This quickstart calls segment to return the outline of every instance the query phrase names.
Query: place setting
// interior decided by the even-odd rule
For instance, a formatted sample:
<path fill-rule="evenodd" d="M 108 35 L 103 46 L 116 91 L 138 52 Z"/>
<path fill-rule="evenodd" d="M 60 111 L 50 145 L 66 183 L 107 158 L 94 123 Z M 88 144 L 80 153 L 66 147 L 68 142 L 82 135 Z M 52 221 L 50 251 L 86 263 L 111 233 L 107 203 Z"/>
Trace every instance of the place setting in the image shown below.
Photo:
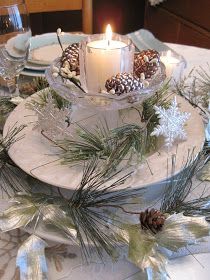
<path fill-rule="evenodd" d="M 56 33 L 49 33 L 40 35 L 33 36 L 30 40 L 30 51 L 29 55 L 28 60 L 22 73 L 24 75 L 35 77 L 38 76 L 44 77 L 45 75 L 44 73 L 48 66 L 49 67 L 51 63 L 54 59 L 62 54 L 62 52 L 58 43 Z M 64 47 L 67 47 L 68 45 L 81 40 L 84 38 L 84 35 L 79 35 L 67 34 L 67 33 L 63 36 L 62 40 Z"/>
<path fill-rule="evenodd" d="M 0 8 L 4 34 L 0 34 L 0 75 L 6 85 L 12 81 L 7 93 L 0 96 L 1 127 L 0 150 L 0 185 L 2 193 L 0 211 L 0 248 L 6 248 L 0 259 L 0 268 L 6 260 L 6 256 L 13 254 L 6 267 L 12 263 L 16 270 L 4 269 L 4 277 L 17 276 L 20 280 L 51 279 L 108 279 L 129 280 L 146 279 L 150 280 L 185 279 L 201 274 L 205 277 L 210 272 L 205 259 L 209 258 L 210 212 L 209 206 L 210 198 L 207 186 L 209 179 L 209 111 L 210 69 L 204 60 L 194 69 L 189 69 L 187 58 L 177 52 L 176 45 L 162 43 L 147 30 L 143 29 L 124 35 L 113 32 L 111 24 L 107 24 L 103 33 L 97 34 L 71 33 L 65 32 L 58 26 L 56 32 L 32 36 L 25 3 Z M 13 252 L 8 248 L 11 241 L 14 245 Z"/>

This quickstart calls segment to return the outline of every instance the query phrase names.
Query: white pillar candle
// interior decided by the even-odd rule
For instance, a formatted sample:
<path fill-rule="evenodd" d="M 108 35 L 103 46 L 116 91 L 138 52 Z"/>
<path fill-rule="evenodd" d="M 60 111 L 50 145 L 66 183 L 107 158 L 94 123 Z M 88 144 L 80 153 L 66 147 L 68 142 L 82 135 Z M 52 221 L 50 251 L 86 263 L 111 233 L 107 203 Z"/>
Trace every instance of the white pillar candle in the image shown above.
<path fill-rule="evenodd" d="M 175 69 L 178 65 L 180 62 L 177 58 L 173 57 L 170 50 L 168 50 L 166 54 L 167 55 L 162 55 L 160 59 L 161 59 L 161 60 L 164 64 L 166 68 L 166 74 L 167 78 L 171 78 L 173 75 L 173 73 Z"/>
<path fill-rule="evenodd" d="M 124 36 L 117 35 L 116 38 L 112 38 L 112 33 L 110 25 L 108 25 L 106 31 L 106 36 L 96 35 L 91 37 L 94 39 L 88 42 L 87 42 L 84 56 L 84 68 L 86 84 L 86 90 L 89 92 L 93 92 L 97 93 L 105 89 L 105 83 L 107 79 L 116 74 L 122 72 L 132 72 L 134 52 L 129 50 L 133 47 L 127 43 L 131 41 L 127 37 L 127 42 L 121 38 L 126 37 Z M 81 65 L 83 61 L 79 60 Z M 81 54 L 81 59 L 83 59 L 82 56 Z M 116 39 L 119 38 L 119 40 Z"/>

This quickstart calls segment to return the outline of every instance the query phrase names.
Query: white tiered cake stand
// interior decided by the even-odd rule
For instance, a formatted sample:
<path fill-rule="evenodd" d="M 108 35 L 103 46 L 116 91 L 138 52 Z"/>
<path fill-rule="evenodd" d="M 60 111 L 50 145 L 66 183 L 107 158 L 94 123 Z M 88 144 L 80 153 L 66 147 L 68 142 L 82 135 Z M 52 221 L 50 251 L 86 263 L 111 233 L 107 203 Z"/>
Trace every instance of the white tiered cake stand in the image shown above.
<path fill-rule="evenodd" d="M 61 161 L 58 155 L 58 148 L 54 147 L 50 142 L 41 135 L 40 131 L 34 128 L 37 121 L 37 115 L 33 110 L 29 109 L 26 105 L 32 98 L 36 98 L 36 95 L 27 99 L 15 108 L 8 118 L 4 128 L 4 136 L 12 126 L 27 125 L 21 133 L 24 137 L 20 140 L 12 145 L 9 151 L 9 155 L 16 164 L 27 173 L 44 182 L 55 186 L 71 190 L 75 190 L 81 180 L 83 167 L 79 166 L 70 167 L 60 164 Z M 160 141 L 158 150 L 146 157 L 146 161 L 143 161 L 136 169 L 134 176 L 128 183 L 133 188 L 140 188 L 144 186 L 149 186 L 154 185 L 152 193 L 154 192 L 154 197 L 158 195 L 158 191 L 157 183 L 162 184 L 167 178 L 167 171 L 171 171 L 171 161 L 172 155 L 176 155 L 176 162 L 175 173 L 178 173 L 183 168 L 183 164 L 187 159 L 190 150 L 194 149 L 195 156 L 201 150 L 204 142 L 204 127 L 202 119 L 198 111 L 189 104 L 186 100 L 181 97 L 177 96 L 177 100 L 181 111 L 185 111 L 191 113 L 191 115 L 185 126 L 186 132 L 188 136 L 187 140 L 175 143 L 170 150 L 164 146 L 163 141 Z M 90 110 L 85 110 L 81 107 L 75 107 L 72 116 L 72 121 L 78 122 L 82 127 L 95 126 L 98 122 L 101 115 Z M 120 110 L 117 119 L 109 119 L 111 125 L 116 127 L 123 123 L 124 124 L 133 123 L 138 124 L 140 120 L 137 110 L 131 108 L 123 110 Z"/>
<path fill-rule="evenodd" d="M 12 160 L 22 169 L 27 173 L 44 182 L 57 187 L 66 189 L 70 192 L 74 191 L 77 187 L 82 177 L 82 167 L 70 167 L 60 164 L 60 159 L 58 155 L 58 149 L 52 146 L 50 142 L 41 135 L 40 131 L 34 128 L 37 119 L 37 115 L 25 105 L 33 98 L 36 98 L 36 95 L 29 98 L 24 102 L 17 106 L 8 118 L 4 128 L 4 135 L 6 135 L 8 130 L 12 127 L 24 124 L 27 125 L 21 133 L 25 136 L 9 148 L 9 154 Z M 126 186 L 130 186 L 133 188 L 141 188 L 147 186 L 145 194 L 145 201 L 151 201 L 159 197 L 165 188 L 167 181 L 167 174 L 171 167 L 171 161 L 172 155 L 176 155 L 176 160 L 175 173 L 179 173 L 183 168 L 183 163 L 187 160 L 190 150 L 194 149 L 195 156 L 202 149 L 204 140 L 204 128 L 202 119 L 197 110 L 181 97 L 177 96 L 177 100 L 181 111 L 185 111 L 191 113 L 191 117 L 187 122 L 185 127 L 188 137 L 186 141 L 176 143 L 169 151 L 160 140 L 158 151 L 147 156 L 145 161 L 136 168 L 134 176 L 128 181 Z M 93 94 L 85 96 L 80 96 L 76 90 L 73 95 L 69 96 L 69 88 L 58 83 L 51 77 L 50 83 L 52 87 L 59 90 L 60 94 L 65 98 L 69 99 L 77 104 L 79 99 L 80 106 L 74 106 L 72 118 L 83 126 L 95 126 L 101 117 L 101 111 L 107 111 L 107 116 L 114 116 L 114 119 L 108 118 L 112 128 L 121 125 L 119 124 L 132 123 L 139 124 L 139 116 L 135 107 L 145 99 L 149 97 L 157 88 L 156 84 L 152 90 L 144 93 L 132 102 L 129 94 L 123 97 L 111 97 L 99 95 L 99 103 Z M 139 274 L 138 269 L 122 258 L 115 266 L 107 260 L 106 265 L 99 264 L 97 260 L 90 267 L 82 266 L 79 252 L 77 252 L 78 248 L 71 246 L 72 250 L 76 253 L 77 258 L 71 266 L 71 273 L 60 279 L 83 279 L 104 279 L 108 280 L 117 279 L 127 279 L 132 280 L 139 279 L 143 279 L 144 276 Z M 52 232 L 45 233 L 42 227 L 38 233 L 43 237 L 50 240 L 72 244 L 62 236 Z M 109 109 L 117 111 L 117 114 L 111 114 Z M 94 106 L 98 108 L 95 111 Z M 125 277 L 133 274 L 131 277 Z M 75 274 L 75 278 L 71 277 Z"/>
<path fill-rule="evenodd" d="M 22 169 L 26 172 L 42 181 L 55 186 L 68 189 L 68 193 L 72 191 L 77 187 L 82 175 L 82 168 L 71 168 L 60 164 L 60 160 L 57 154 L 57 149 L 41 135 L 39 131 L 34 128 L 37 118 L 36 114 L 25 105 L 30 101 L 31 97 L 17 106 L 8 118 L 4 128 L 4 136 L 9 129 L 15 125 L 27 124 L 27 126 L 21 133 L 26 136 L 16 143 L 9 149 L 9 154 L 13 161 Z M 188 137 L 186 141 L 177 143 L 169 152 L 160 142 L 159 150 L 147 157 L 147 162 L 140 165 L 132 179 L 128 184 L 134 188 L 140 188 L 147 185 L 145 196 L 145 203 L 151 203 L 151 201 L 161 195 L 166 185 L 167 177 L 167 164 L 170 169 L 171 155 L 177 154 L 176 167 L 177 174 L 182 169 L 183 163 L 187 158 L 189 150 L 195 147 L 195 154 L 201 150 L 204 138 L 204 129 L 202 119 L 197 110 L 190 105 L 187 101 L 180 97 L 176 97 L 180 106 L 180 110 L 190 112 L 191 116 L 186 125 L 186 129 Z M 66 237 L 57 231 L 51 230 L 40 225 L 36 230 L 36 234 L 45 239 L 59 243 L 64 243 L 70 245 L 69 252 L 75 256 L 73 260 L 65 260 L 65 264 L 68 261 L 68 265 L 64 265 L 66 269 L 58 275 L 50 270 L 49 279 L 71 279 L 75 280 L 84 279 L 90 280 L 94 279 L 119 280 L 129 280 L 146 279 L 146 276 L 136 267 L 124 258 L 123 256 L 115 263 L 107 259 L 102 263 L 100 259 L 95 259 L 88 265 L 83 264 L 78 247 L 73 245 Z M 130 109 L 128 110 L 122 110 L 118 116 L 121 116 L 124 122 L 138 122 L 139 118 L 135 110 Z M 76 108 L 74 115 L 74 120 L 82 120 L 86 117 L 92 113 L 79 108 Z M 171 279 L 177 279 L 177 271 L 171 266 L 167 266 Z M 93 124 L 97 119 L 97 115 L 93 117 Z M 32 233 L 32 228 L 25 229 Z M 32 96 L 33 99 L 37 96 Z M 39 189 L 36 191 L 43 191 Z M 83 124 L 85 125 L 85 119 Z"/>

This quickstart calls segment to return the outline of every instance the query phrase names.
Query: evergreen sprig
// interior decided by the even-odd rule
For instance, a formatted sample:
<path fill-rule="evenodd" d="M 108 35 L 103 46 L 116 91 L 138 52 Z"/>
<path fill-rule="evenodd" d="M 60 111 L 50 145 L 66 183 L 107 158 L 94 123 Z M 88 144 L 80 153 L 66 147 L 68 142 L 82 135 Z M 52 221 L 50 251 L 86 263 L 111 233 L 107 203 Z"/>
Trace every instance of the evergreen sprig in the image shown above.
<path fill-rule="evenodd" d="M 83 177 L 80 186 L 74 193 L 72 197 L 69 201 L 69 206 L 68 210 L 76 228 L 78 233 L 77 237 L 83 250 L 85 257 L 90 256 L 91 245 L 94 245 L 99 256 L 102 256 L 102 249 L 106 251 L 108 255 L 113 257 L 113 253 L 116 249 L 117 241 L 113 236 L 115 236 L 115 231 L 119 226 L 119 220 L 110 219 L 110 214 L 103 210 L 111 207 L 116 208 L 120 205 L 129 204 L 129 202 L 134 197 L 140 197 L 144 190 L 133 190 L 129 188 L 123 188 L 123 184 L 132 173 L 122 175 L 120 170 L 108 176 L 104 176 L 107 171 L 106 169 L 98 170 L 98 163 L 97 159 L 92 159 L 85 167 Z"/>
<path fill-rule="evenodd" d="M 2 96 L 0 96 L 0 131 L 2 130 L 6 119 L 8 115 L 16 106 L 17 105 L 15 105 L 10 101 L 11 99 L 10 97 Z"/>
<path fill-rule="evenodd" d="M 170 100 L 169 98 L 171 94 L 169 90 L 170 88 L 170 81 L 169 81 L 165 83 L 164 83 L 162 87 L 158 90 L 156 94 L 144 101 L 142 105 L 143 109 L 142 112 L 141 121 L 146 123 L 147 134 L 146 143 L 146 152 L 149 152 L 155 150 L 157 142 L 157 138 L 155 136 L 151 136 L 151 134 L 156 126 L 159 124 L 159 120 L 158 116 L 155 112 L 154 106 L 160 106 L 163 108 L 167 109 L 170 105 Z"/>
<path fill-rule="evenodd" d="M 36 77 L 30 82 L 22 83 L 19 87 L 20 96 L 24 98 L 26 98 L 31 95 L 48 87 L 49 87 L 49 83 L 47 82 L 46 78 L 42 77 Z"/>
<path fill-rule="evenodd" d="M 79 164 L 94 157 L 97 157 L 102 160 L 106 161 L 106 165 L 111 166 L 115 169 L 127 156 L 131 159 L 134 154 L 142 154 L 145 146 L 145 130 L 137 125 L 125 125 L 121 127 L 110 130 L 102 125 L 97 127 L 93 132 L 81 126 L 78 132 L 79 139 L 77 140 L 66 139 L 62 140 L 56 142 L 58 146 L 62 148 L 60 155 L 62 159 L 62 163 L 71 165 L 74 164 Z"/>
<path fill-rule="evenodd" d="M 2 117 L 5 116 L 13 110 L 16 106 L 17 105 L 15 105 L 10 101 L 11 99 L 11 97 L 5 96 L 1 96 L 0 99 L 0 114 Z"/>
<path fill-rule="evenodd" d="M 92 253 L 92 246 L 95 246 L 94 250 L 101 258 L 104 250 L 109 256 L 114 257 L 114 253 L 118 241 L 116 237 L 116 232 L 120 225 L 119 219 L 110 216 L 110 212 L 104 211 L 111 207 L 117 209 L 119 205 L 129 204 L 133 204 L 132 198 L 141 197 L 145 189 L 137 190 L 133 190 L 130 188 L 123 188 L 123 184 L 129 177 L 131 173 L 124 174 L 120 171 L 116 172 L 109 176 L 104 176 L 108 169 L 100 169 L 98 165 L 98 160 L 95 158 L 85 164 L 83 175 L 80 185 L 73 193 L 71 198 L 64 197 L 61 193 L 51 195 L 40 193 L 26 192 L 15 196 L 13 200 L 14 204 L 5 213 L 3 217 L 5 220 L 13 218 L 14 224 L 5 222 L 5 230 L 10 230 L 13 228 L 21 227 L 42 221 L 46 224 L 52 225 L 61 230 L 69 238 L 75 240 L 77 239 L 81 248 L 84 257 L 88 260 Z M 76 231 L 76 237 L 72 236 L 74 231 Z"/>
<path fill-rule="evenodd" d="M 57 94 L 54 90 L 50 88 L 47 88 L 41 92 L 38 97 L 36 95 L 36 98 L 32 98 L 26 105 L 28 108 L 33 110 L 34 109 L 34 105 L 40 105 L 41 107 L 45 106 L 49 99 L 49 96 L 51 96 L 54 102 L 55 106 L 59 109 L 66 108 L 71 106 L 71 103 Z"/>
<path fill-rule="evenodd" d="M 201 67 L 197 69 L 192 69 L 187 76 L 183 76 L 180 80 L 174 83 L 174 88 L 171 89 L 174 93 L 179 95 L 183 97 L 189 101 L 189 103 L 195 107 L 197 107 L 204 113 L 206 112 L 202 109 L 204 108 L 208 108 L 208 104 L 210 88 L 210 76 L 208 71 L 210 71 L 210 67 L 208 63 L 207 66 L 207 70 L 206 70 L 202 67 Z M 196 71 L 197 75 L 193 75 Z"/>
<path fill-rule="evenodd" d="M 206 93 L 209 94 L 210 90 L 210 66 L 207 62 L 207 70 L 206 70 L 202 67 L 200 66 L 196 71 L 198 75 L 198 81 L 200 85 L 200 89 Z"/>
<path fill-rule="evenodd" d="M 125 181 L 131 174 L 126 174 L 114 169 L 124 159 L 133 153 L 144 156 L 151 144 L 150 132 L 158 121 L 153 109 L 153 105 L 165 106 L 169 104 L 165 94 L 169 91 L 162 90 L 143 104 L 143 111 L 140 112 L 142 121 L 145 126 L 127 125 L 111 130 L 104 126 L 98 127 L 94 132 L 80 127 L 80 141 L 58 143 L 64 151 L 70 146 L 74 162 L 81 161 L 85 164 L 83 175 L 80 185 L 74 192 L 71 198 L 65 197 L 61 193 L 48 195 L 40 193 L 33 193 L 27 186 L 24 174 L 12 162 L 8 156 L 7 151 L 12 144 L 24 136 L 17 136 L 24 128 L 13 127 L 8 133 L 6 137 L 0 141 L 0 186 L 8 195 L 15 194 L 14 200 L 16 204 L 5 212 L 5 216 L 0 218 L 5 219 L 5 227 L 11 226 L 13 221 L 14 227 L 26 225 L 33 221 L 36 225 L 41 219 L 46 224 L 51 224 L 58 228 L 70 238 L 74 238 L 75 231 L 84 256 L 88 259 L 91 255 L 92 244 L 98 255 L 102 257 L 102 250 L 106 251 L 108 255 L 113 256 L 119 241 L 117 233 L 121 226 L 121 222 L 117 216 L 109 213 L 108 208 L 119 209 L 128 214 L 140 214 L 124 210 L 124 205 L 129 204 L 131 198 L 141 197 L 143 190 L 135 190 L 127 188 L 122 188 Z M 188 155 L 188 160 L 179 174 L 174 175 L 175 157 L 173 160 L 171 177 L 161 203 L 161 211 L 168 214 L 182 212 L 186 215 L 203 215 L 209 218 L 210 212 L 208 205 L 210 200 L 209 196 L 187 201 L 188 196 L 192 190 L 192 178 L 202 166 L 204 161 L 202 152 L 196 157 L 193 152 Z M 135 243 L 131 243 L 133 249 L 137 248 L 145 258 L 145 253 L 139 243 L 142 239 L 137 238 Z M 139 235 L 140 227 L 138 223 L 135 237 Z M 25 190 L 25 195 L 16 194 L 17 192 Z M 106 165 L 101 165 L 101 161 L 106 161 Z M 58 106 L 65 106 L 61 101 Z M 43 106 L 46 99 L 42 97 Z M 133 227 L 129 225 L 128 233 Z M 134 255 L 139 259 L 140 255 Z M 152 260 L 156 260 L 152 254 Z M 8 224 L 6 218 L 10 219 Z M 145 246 L 149 247 L 147 242 Z"/>
<path fill-rule="evenodd" d="M 156 147 L 156 138 L 150 135 L 154 128 L 158 123 L 159 121 L 154 109 L 154 105 L 158 105 L 167 108 L 171 102 L 168 99 L 169 95 L 168 93 L 169 83 L 166 83 L 155 95 L 148 99 L 143 104 L 142 109 L 133 108 L 139 112 L 140 116 L 139 124 L 126 124 L 110 130 L 106 123 L 98 125 L 92 131 L 78 124 L 79 129 L 77 131 L 78 140 L 68 138 L 55 142 L 57 146 L 62 148 L 60 154 L 62 160 L 62 164 L 72 165 L 76 164 L 80 164 L 84 161 L 89 160 L 93 157 L 97 157 L 102 160 L 106 161 L 106 165 L 110 165 L 115 169 L 125 160 L 126 164 L 135 160 L 137 163 L 144 158 L 144 156 Z"/>
<path fill-rule="evenodd" d="M 194 209 L 194 214 L 196 214 L 196 208 L 198 211 L 198 205 L 203 201 L 203 197 L 194 201 L 186 202 L 187 197 L 188 197 L 192 190 L 192 179 L 201 169 L 204 165 L 206 161 L 206 157 L 203 151 L 196 155 L 195 155 L 194 150 L 191 152 L 189 152 L 187 160 L 182 169 L 183 170 L 176 175 L 175 174 L 176 157 L 174 155 L 172 158 L 172 168 L 169 182 L 166 186 L 166 190 L 163 197 L 161 205 L 161 212 L 172 213 L 184 212 L 186 215 L 190 213 L 193 214 L 193 207 Z M 210 209 L 209 212 L 210 214 Z"/>
<path fill-rule="evenodd" d="M 12 161 L 8 155 L 8 151 L 11 146 L 16 142 L 20 140 L 25 136 L 19 134 L 24 130 L 25 126 L 23 125 L 19 127 L 18 128 L 15 123 L 15 125 L 11 128 L 9 129 L 4 139 L 1 135 L 0 144 L 0 187 L 3 196 L 5 194 L 10 197 L 12 196 L 17 192 L 24 191 L 29 189 L 28 183 L 26 181 L 26 177 L 25 173 L 16 166 Z"/>

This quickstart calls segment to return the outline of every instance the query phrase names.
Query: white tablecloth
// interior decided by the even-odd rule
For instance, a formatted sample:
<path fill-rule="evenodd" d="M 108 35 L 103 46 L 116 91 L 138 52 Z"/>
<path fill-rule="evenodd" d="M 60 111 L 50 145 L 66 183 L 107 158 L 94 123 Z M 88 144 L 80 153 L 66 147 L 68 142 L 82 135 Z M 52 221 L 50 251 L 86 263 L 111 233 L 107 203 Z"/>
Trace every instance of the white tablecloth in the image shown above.
<path fill-rule="evenodd" d="M 133 265 L 124 260 L 121 261 L 114 265 L 110 263 L 105 266 L 101 265 L 96 265 L 94 264 L 88 267 L 82 267 L 80 258 L 70 246 L 63 246 L 59 247 L 55 247 L 50 251 L 48 252 L 49 280 L 67 279 L 78 280 L 82 279 L 89 280 L 103 280 L 131 280 L 144 279 L 144 277 L 137 273 L 138 269 Z M 193 256 L 189 256 L 171 260 L 168 266 L 168 272 L 172 280 L 189 280 L 187 279 L 196 280 L 210 280 L 210 254 L 210 253 L 196 255 L 197 261 Z M 18 231 L 8 234 L 0 234 L 0 279 L 3 280 L 18 279 L 18 273 L 15 273 L 15 258 L 17 250 L 21 243 L 22 238 L 23 239 L 27 237 Z M 167 45 L 185 58 L 187 62 L 187 68 L 184 70 L 186 75 L 192 68 L 201 66 L 205 68 L 207 67 L 207 61 L 210 65 L 210 50 L 194 47 L 167 43 Z"/>
<path fill-rule="evenodd" d="M 179 54 L 180 54 L 186 59 L 187 63 L 187 68 L 185 69 L 185 73 L 187 73 L 194 68 L 197 67 L 201 66 L 206 68 L 208 62 L 210 65 L 210 50 L 208 49 L 200 48 L 192 46 L 181 45 L 177 44 L 167 43 L 165 44 L 174 50 Z"/>

